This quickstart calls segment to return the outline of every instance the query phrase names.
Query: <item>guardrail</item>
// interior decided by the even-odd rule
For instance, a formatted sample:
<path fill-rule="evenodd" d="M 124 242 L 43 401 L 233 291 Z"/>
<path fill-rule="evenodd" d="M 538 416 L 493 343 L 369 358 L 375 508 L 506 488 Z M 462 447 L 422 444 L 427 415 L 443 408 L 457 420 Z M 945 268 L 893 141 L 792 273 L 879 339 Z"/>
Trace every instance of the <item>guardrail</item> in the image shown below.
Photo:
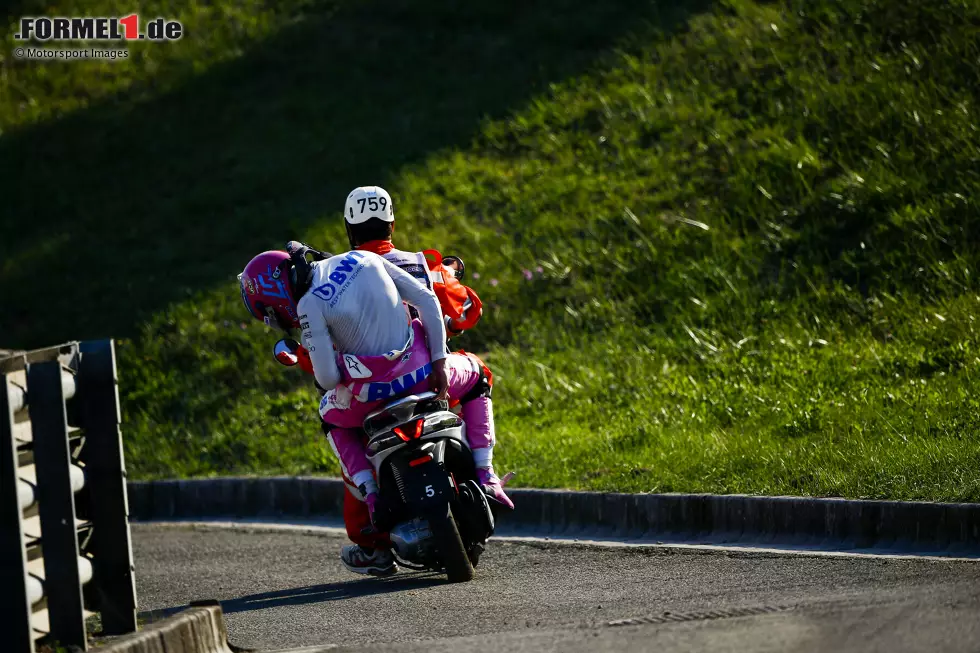
<path fill-rule="evenodd" d="M 109 340 L 67 344 L 37 351 L 0 354 L 0 588 L 6 602 L 2 613 L 4 651 L 34 653 L 36 644 L 53 644 L 87 650 L 85 619 L 98 612 L 106 636 L 136 631 L 136 597 L 121 435 L 114 344 Z"/>

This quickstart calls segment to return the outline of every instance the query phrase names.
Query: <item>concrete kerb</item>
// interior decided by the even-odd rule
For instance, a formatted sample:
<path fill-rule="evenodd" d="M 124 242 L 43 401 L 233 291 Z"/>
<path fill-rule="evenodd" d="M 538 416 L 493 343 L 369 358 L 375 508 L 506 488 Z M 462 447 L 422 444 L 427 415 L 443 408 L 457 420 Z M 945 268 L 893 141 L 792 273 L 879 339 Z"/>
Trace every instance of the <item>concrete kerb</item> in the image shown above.
<path fill-rule="evenodd" d="M 158 622 L 147 625 L 142 631 L 121 637 L 99 647 L 99 651 L 106 653 L 233 653 L 228 643 L 227 631 L 222 611 L 216 601 L 207 605 L 197 604 L 185 610 Z"/>
<path fill-rule="evenodd" d="M 518 511 L 500 518 L 500 528 L 516 533 L 598 539 L 609 538 L 671 542 L 807 547 L 841 550 L 874 549 L 908 553 L 956 553 L 962 555 L 980 555 L 980 504 L 953 504 L 735 495 L 673 494 L 622 494 L 552 490 L 515 489 L 510 492 Z M 130 517 L 143 521 L 206 518 L 316 519 L 341 517 L 344 488 L 340 479 L 305 477 L 225 477 L 208 479 L 129 482 Z"/>

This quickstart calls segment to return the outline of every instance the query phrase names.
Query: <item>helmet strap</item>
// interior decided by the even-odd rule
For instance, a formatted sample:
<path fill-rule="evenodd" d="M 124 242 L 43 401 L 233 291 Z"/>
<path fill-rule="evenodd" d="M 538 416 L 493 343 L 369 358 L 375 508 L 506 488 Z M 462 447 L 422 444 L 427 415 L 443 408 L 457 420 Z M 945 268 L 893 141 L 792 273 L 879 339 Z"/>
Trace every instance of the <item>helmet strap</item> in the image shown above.
<path fill-rule="evenodd" d="M 266 316 L 264 322 L 269 326 L 277 328 L 283 331 L 288 335 L 290 335 L 292 330 L 282 324 L 276 312 L 272 306 L 266 306 L 265 309 Z"/>
<path fill-rule="evenodd" d="M 355 242 L 352 229 L 350 224 L 345 221 L 345 227 L 348 238 L 349 244 L 351 249 L 356 249 L 359 244 Z"/>

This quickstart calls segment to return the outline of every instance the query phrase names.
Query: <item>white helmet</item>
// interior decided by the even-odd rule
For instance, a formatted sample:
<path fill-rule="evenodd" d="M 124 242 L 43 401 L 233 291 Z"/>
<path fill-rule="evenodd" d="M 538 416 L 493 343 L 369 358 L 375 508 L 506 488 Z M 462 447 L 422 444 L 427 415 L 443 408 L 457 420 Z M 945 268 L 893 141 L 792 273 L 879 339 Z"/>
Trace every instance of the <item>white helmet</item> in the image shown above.
<path fill-rule="evenodd" d="M 390 195 L 382 188 L 378 186 L 365 186 L 356 188 L 348 195 L 345 205 L 344 214 L 347 223 L 354 225 L 363 223 L 373 218 L 377 218 L 386 222 L 394 222 L 393 205 Z"/>

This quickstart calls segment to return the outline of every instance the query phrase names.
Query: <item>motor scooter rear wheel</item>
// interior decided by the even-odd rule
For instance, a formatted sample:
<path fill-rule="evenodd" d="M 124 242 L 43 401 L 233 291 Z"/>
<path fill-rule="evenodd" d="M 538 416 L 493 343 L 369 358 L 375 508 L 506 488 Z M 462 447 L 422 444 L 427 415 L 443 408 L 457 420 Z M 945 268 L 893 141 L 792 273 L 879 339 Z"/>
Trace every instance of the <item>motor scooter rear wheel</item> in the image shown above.
<path fill-rule="evenodd" d="M 444 514 L 441 510 L 429 516 L 429 524 L 441 559 L 445 568 L 449 581 L 454 583 L 471 581 L 474 575 L 474 570 L 466 551 L 450 507 L 446 506 Z"/>

